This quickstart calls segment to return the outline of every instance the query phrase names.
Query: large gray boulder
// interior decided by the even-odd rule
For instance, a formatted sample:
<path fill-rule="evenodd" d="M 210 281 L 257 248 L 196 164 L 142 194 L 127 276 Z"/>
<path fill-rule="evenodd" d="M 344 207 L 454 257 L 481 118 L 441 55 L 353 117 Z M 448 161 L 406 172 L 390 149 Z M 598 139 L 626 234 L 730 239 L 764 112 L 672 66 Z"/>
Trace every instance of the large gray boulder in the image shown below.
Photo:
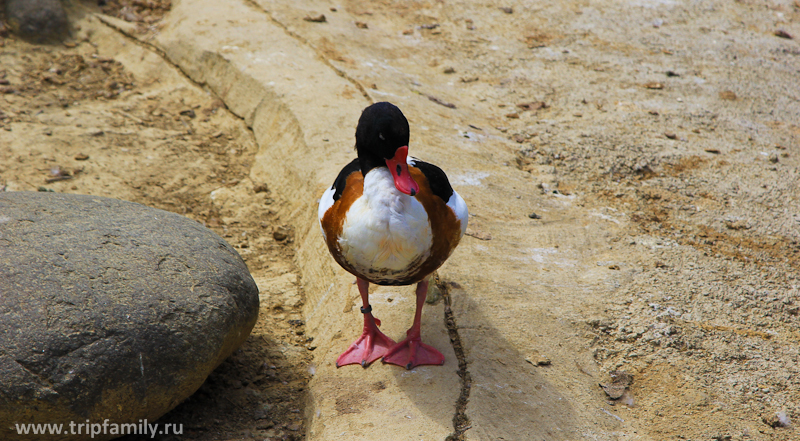
<path fill-rule="evenodd" d="M 178 215 L 134 203 L 93 196 L 27 192 L 0 192 L 0 439 L 86 439 L 86 435 L 17 435 L 16 425 L 35 423 L 63 424 L 63 430 L 70 433 L 70 424 L 109 423 L 103 430 L 112 433 L 115 424 L 134 423 L 147 419 L 151 423 L 196 391 L 210 372 L 246 340 L 258 315 L 258 290 L 240 256 L 220 237 L 198 223 Z M 94 435 L 94 439 L 113 439 L 114 433 Z"/>
<path fill-rule="evenodd" d="M 69 24 L 66 13 L 59 0 L 6 0 L 6 17 L 11 28 L 22 37 L 37 43 L 59 41 L 68 35 Z"/>

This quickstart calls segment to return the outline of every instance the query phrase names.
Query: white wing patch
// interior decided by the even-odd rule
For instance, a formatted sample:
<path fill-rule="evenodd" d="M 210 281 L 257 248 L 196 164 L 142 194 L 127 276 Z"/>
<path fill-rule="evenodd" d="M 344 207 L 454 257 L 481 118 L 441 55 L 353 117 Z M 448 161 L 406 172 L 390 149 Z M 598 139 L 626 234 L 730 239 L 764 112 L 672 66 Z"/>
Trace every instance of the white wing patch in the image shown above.
<path fill-rule="evenodd" d="M 327 211 L 335 202 L 333 198 L 335 191 L 334 187 L 329 187 L 323 194 L 319 202 L 318 215 L 318 219 L 323 236 L 325 239 L 326 235 L 324 229 L 322 228 L 321 221 Z"/>
<path fill-rule="evenodd" d="M 414 198 L 397 191 L 390 171 L 382 166 L 370 171 L 365 177 L 363 195 L 353 203 L 346 216 L 339 242 L 344 259 L 358 271 L 364 274 L 377 271 L 395 272 L 399 275 L 404 273 L 412 264 L 420 262 L 428 257 L 432 243 L 432 233 L 427 214 L 423 206 Z"/>
<path fill-rule="evenodd" d="M 468 213 L 468 209 L 465 202 L 457 192 L 453 189 L 453 193 L 447 203 L 447 205 L 454 213 L 456 217 L 460 222 L 461 230 L 461 237 L 465 234 L 467 227 L 469 214 Z"/>

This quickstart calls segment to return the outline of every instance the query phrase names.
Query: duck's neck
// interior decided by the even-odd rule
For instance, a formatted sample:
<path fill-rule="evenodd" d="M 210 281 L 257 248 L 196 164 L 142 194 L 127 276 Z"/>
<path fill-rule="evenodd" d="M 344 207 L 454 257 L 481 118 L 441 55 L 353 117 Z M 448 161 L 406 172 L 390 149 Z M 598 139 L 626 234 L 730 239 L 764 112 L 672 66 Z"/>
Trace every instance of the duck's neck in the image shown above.
<path fill-rule="evenodd" d="M 386 167 L 386 161 L 378 158 L 360 156 L 358 157 L 361 170 L 363 176 L 366 176 L 369 171 L 375 168 L 382 167 Z"/>

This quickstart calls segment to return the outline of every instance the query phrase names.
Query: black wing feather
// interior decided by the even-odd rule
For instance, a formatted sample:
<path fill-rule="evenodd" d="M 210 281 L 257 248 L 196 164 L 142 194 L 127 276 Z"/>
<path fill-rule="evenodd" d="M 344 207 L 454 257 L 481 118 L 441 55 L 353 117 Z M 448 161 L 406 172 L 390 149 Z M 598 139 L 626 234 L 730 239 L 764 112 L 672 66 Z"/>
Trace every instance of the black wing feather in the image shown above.
<path fill-rule="evenodd" d="M 453 190 L 445 173 L 442 169 L 435 165 L 416 159 L 412 159 L 413 166 L 419 169 L 426 177 L 433 194 L 441 198 L 446 203 L 448 202 L 453 194 Z"/>
<path fill-rule="evenodd" d="M 333 200 L 336 201 L 341 198 L 343 192 L 346 185 L 346 181 L 349 175 L 355 172 L 360 172 L 361 170 L 360 164 L 358 159 L 356 158 L 343 168 L 340 172 L 333 184 L 331 188 L 335 190 L 335 192 L 333 196 Z"/>

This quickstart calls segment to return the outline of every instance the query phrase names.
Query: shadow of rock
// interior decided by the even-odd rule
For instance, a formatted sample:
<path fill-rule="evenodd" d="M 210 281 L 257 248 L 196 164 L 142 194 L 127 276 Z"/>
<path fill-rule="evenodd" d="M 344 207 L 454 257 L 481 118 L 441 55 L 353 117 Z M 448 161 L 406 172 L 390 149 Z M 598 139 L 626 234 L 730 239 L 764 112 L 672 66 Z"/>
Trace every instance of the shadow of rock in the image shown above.
<path fill-rule="evenodd" d="M 267 337 L 263 334 L 253 334 L 236 352 L 212 372 L 197 392 L 157 421 L 158 429 L 163 432 L 168 423 L 172 428 L 170 433 L 147 434 L 146 438 L 161 441 L 175 441 L 185 439 L 201 439 L 210 440 L 219 438 L 260 439 L 275 437 L 282 439 L 295 440 L 304 439 L 302 406 L 305 400 L 307 376 L 305 369 L 286 356 L 286 349 L 280 341 Z M 142 439 L 141 433 L 117 438 L 122 441 L 138 441 Z"/>

